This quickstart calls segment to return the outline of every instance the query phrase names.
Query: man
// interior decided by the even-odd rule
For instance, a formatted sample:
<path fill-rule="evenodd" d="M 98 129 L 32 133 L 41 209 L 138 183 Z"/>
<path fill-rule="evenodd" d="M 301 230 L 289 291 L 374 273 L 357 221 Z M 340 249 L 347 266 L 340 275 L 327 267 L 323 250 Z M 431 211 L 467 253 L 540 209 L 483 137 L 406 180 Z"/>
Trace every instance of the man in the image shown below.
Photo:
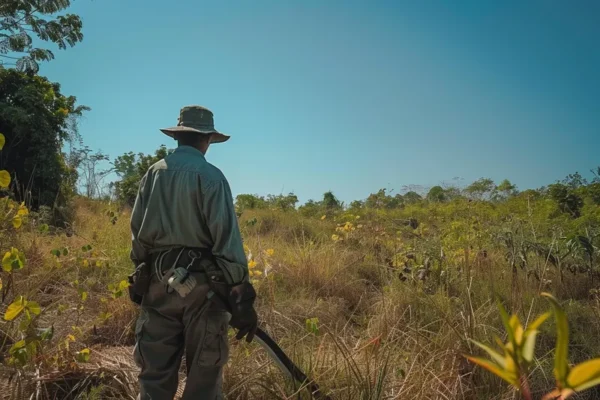
<path fill-rule="evenodd" d="M 257 328 L 257 317 L 253 305 L 255 293 L 248 279 L 248 268 L 229 184 L 221 171 L 206 161 L 205 156 L 210 144 L 226 142 L 230 137 L 214 129 L 213 113 L 204 107 L 188 106 L 181 109 L 178 126 L 160 130 L 178 141 L 178 148 L 162 160 L 151 166 L 141 181 L 131 218 L 132 242 L 131 258 L 136 266 L 147 265 L 151 273 L 150 283 L 141 302 L 141 312 L 136 325 L 136 342 L 134 357 L 139 368 L 140 400 L 173 400 L 178 384 L 178 373 L 184 354 L 187 374 L 183 400 L 212 400 L 221 398 L 222 368 L 229 358 L 228 335 L 228 324 L 239 330 L 236 339 L 252 340 Z M 169 279 L 176 272 L 183 273 L 185 285 L 169 284 Z M 220 304 L 208 298 L 214 291 L 219 292 L 226 301 Z M 230 312 L 225 311 L 224 304 Z"/>

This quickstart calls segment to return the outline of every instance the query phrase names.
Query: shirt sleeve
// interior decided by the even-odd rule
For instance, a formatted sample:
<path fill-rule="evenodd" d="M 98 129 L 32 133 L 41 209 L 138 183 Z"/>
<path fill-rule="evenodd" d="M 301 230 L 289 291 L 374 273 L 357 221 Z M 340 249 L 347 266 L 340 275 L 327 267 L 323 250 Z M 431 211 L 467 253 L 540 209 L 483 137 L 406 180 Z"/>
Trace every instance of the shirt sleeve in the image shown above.
<path fill-rule="evenodd" d="M 144 219 L 146 204 L 147 203 L 145 197 L 147 191 L 146 189 L 147 185 L 146 184 L 148 173 L 142 177 L 140 182 L 132 212 L 130 224 L 132 235 L 132 247 L 130 255 L 130 258 L 136 266 L 147 260 L 148 252 L 139 240 L 139 233 Z"/>
<path fill-rule="evenodd" d="M 212 250 L 214 256 L 219 267 L 223 270 L 227 283 L 233 285 L 241 283 L 248 279 L 248 272 L 247 259 L 244 251 L 242 239 L 233 202 L 233 198 L 230 187 L 227 181 L 224 179 L 213 183 L 205 188 L 203 199 L 203 210 L 210 233 L 214 244 Z"/>

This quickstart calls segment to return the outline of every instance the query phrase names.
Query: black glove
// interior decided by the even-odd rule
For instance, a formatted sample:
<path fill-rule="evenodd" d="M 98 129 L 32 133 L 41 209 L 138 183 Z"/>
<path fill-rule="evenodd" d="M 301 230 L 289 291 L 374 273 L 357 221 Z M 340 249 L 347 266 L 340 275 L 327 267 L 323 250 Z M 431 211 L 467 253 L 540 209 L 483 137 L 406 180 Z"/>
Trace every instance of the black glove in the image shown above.
<path fill-rule="evenodd" d="M 248 281 L 239 285 L 232 287 L 228 295 L 228 300 L 231 310 L 232 317 L 230 323 L 232 327 L 239 330 L 236 336 L 236 340 L 240 340 L 245 336 L 248 343 L 252 342 L 258 326 L 257 314 L 253 305 L 256 297 L 256 293 L 253 287 Z"/>

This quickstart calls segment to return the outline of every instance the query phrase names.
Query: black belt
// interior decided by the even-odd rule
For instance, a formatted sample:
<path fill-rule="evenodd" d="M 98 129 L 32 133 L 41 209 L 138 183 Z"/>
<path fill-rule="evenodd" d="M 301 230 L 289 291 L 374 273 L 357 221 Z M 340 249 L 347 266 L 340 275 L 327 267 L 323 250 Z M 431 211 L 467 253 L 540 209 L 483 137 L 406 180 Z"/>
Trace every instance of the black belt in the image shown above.
<path fill-rule="evenodd" d="M 206 260 L 209 260 L 214 263 L 215 259 L 210 249 L 202 248 L 178 247 L 154 253 L 150 255 L 150 263 L 153 271 L 157 266 L 157 262 L 160 262 L 161 271 L 165 272 L 175 265 L 179 267 L 183 267 L 193 272 L 202 271 L 205 269 L 202 265 L 206 265 Z"/>

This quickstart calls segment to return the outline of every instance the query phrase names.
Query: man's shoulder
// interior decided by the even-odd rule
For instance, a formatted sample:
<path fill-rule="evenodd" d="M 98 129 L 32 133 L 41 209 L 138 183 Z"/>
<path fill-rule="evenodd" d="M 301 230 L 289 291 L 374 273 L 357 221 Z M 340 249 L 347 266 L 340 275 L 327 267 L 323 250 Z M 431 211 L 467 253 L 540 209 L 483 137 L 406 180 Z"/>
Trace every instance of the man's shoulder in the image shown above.
<path fill-rule="evenodd" d="M 210 185 L 222 182 L 228 182 L 223 172 L 219 168 L 212 164 L 208 162 L 206 162 L 203 175 L 203 178 L 208 185 Z"/>

